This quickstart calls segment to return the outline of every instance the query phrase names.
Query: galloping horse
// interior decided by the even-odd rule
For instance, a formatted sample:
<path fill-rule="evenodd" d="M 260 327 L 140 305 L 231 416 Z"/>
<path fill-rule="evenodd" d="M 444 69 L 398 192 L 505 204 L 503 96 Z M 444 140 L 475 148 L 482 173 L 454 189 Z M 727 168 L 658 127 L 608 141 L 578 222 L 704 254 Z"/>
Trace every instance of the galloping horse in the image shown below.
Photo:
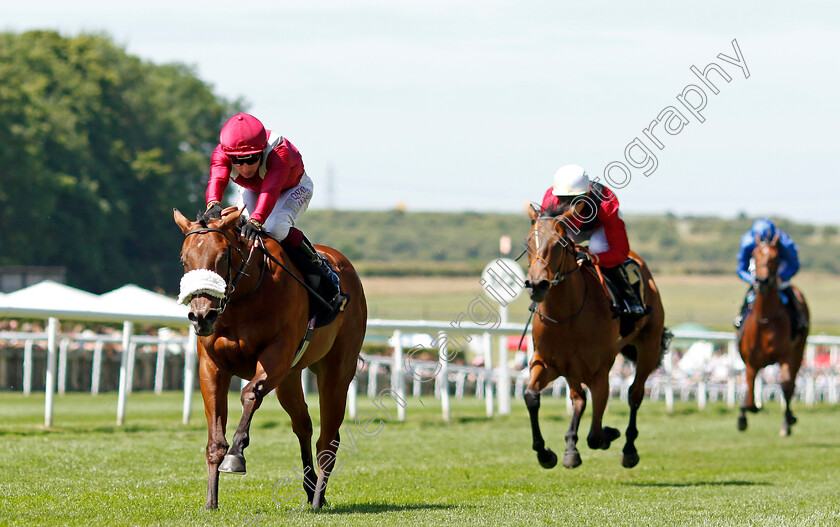
<path fill-rule="evenodd" d="M 264 240 L 265 256 L 250 258 L 258 249 L 250 249 L 237 232 L 241 210 L 228 208 L 219 220 L 192 222 L 175 209 L 174 218 L 186 237 L 180 254 L 186 275 L 182 282 L 181 297 L 189 300 L 189 317 L 197 333 L 200 383 L 208 426 L 206 457 L 208 480 L 206 509 L 218 508 L 219 471 L 245 474 L 244 449 L 248 446 L 250 422 L 265 396 L 274 388 L 279 402 L 291 418 L 292 428 L 299 441 L 304 475 L 304 488 L 313 509 L 323 506 L 327 482 L 335 462 L 348 387 L 354 376 L 366 326 L 367 310 L 364 292 L 359 278 L 350 262 L 333 248 L 319 246 L 339 274 L 344 292 L 349 295 L 349 302 L 331 323 L 312 331 L 308 313 L 309 299 L 296 268 L 277 242 L 269 237 Z M 301 383 L 301 371 L 308 366 L 316 375 L 320 401 L 321 431 L 316 447 L 320 472 L 315 480 L 311 444 L 313 429 Z M 242 417 L 234 434 L 230 451 L 225 436 L 228 408 L 228 393 L 233 375 L 250 380 L 241 391 Z M 308 330 L 311 336 L 308 346 L 303 344 Z"/>
<path fill-rule="evenodd" d="M 609 372 L 619 351 L 626 357 L 636 363 L 635 377 L 629 391 L 630 416 L 621 462 L 624 467 L 633 468 L 640 460 L 634 443 L 637 437 L 636 416 L 643 399 L 645 379 L 656 369 L 667 346 L 668 338 L 664 328 L 664 312 L 657 288 L 650 273 L 642 259 L 631 253 L 641 268 L 649 312 L 634 324 L 623 323 L 613 312 L 612 303 L 602 284 L 597 269 L 576 263 L 577 247 L 566 233 L 567 222 L 576 209 L 571 209 L 558 216 L 540 216 L 536 209 L 528 211 L 533 224 L 528 235 L 529 268 L 527 285 L 531 290 L 531 299 L 539 304 L 533 324 L 534 354 L 530 364 L 530 378 L 524 397 L 530 416 L 534 449 L 541 467 L 552 468 L 557 464 L 557 455 L 545 446 L 538 420 L 540 393 L 551 382 L 560 376 L 566 377 L 573 405 L 570 426 L 565 436 L 567 446 L 563 459 L 565 468 L 574 468 L 582 463 L 577 447 L 578 429 L 586 404 L 585 384 L 591 392 L 593 407 L 592 425 L 586 441 L 591 449 L 608 449 L 612 441 L 621 436 L 617 429 L 601 425 L 609 394 Z"/>
<path fill-rule="evenodd" d="M 755 414 L 761 409 L 755 406 L 754 387 L 756 375 L 762 368 L 775 363 L 780 363 L 780 381 L 785 401 L 785 412 L 780 434 L 786 436 L 791 434 L 791 426 L 797 421 L 790 408 L 790 402 L 794 392 L 796 377 L 802 362 L 808 331 L 793 338 L 792 334 L 793 324 L 780 297 L 778 274 L 779 257 L 778 235 L 769 242 L 758 241 L 753 253 L 753 259 L 755 264 L 754 305 L 744 320 L 739 334 L 738 347 L 746 366 L 747 387 L 745 404 L 740 409 L 737 426 L 742 431 L 747 428 L 746 410 Z M 794 287 L 795 295 L 802 302 L 804 317 L 809 318 L 807 303 L 799 290 Z"/>

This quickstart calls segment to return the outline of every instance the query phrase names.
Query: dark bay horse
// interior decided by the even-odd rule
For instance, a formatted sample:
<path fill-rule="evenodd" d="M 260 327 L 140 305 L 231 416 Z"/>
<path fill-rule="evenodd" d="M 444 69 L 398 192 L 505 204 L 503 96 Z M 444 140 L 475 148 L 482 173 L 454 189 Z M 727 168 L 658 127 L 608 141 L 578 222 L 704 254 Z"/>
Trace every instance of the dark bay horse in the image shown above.
<path fill-rule="evenodd" d="M 329 247 L 317 246 L 334 266 L 340 277 L 343 291 L 351 297 L 344 310 L 329 324 L 314 330 L 304 353 L 295 360 L 296 353 L 308 329 L 308 292 L 295 278 L 301 275 L 275 239 L 265 238 L 264 246 L 289 272 L 268 258 L 257 257 L 239 235 L 237 226 L 241 210 L 228 208 L 220 219 L 193 223 L 176 210 L 173 217 L 186 236 L 180 253 L 185 272 L 180 295 L 189 300 L 189 317 L 197 333 L 200 383 L 208 426 L 206 457 L 208 480 L 206 509 L 218 508 L 219 471 L 245 474 L 244 449 L 248 446 L 250 422 L 265 396 L 274 388 L 279 402 L 291 418 L 292 428 L 299 441 L 304 475 L 304 489 L 314 510 L 323 506 L 327 482 L 335 462 L 348 387 L 354 376 L 366 328 L 367 310 L 364 292 L 359 277 L 350 262 L 339 252 Z M 301 371 L 308 367 L 316 374 L 320 403 L 321 427 L 316 456 L 320 469 L 316 482 L 311 446 L 313 428 L 301 383 Z M 242 415 L 229 449 L 225 436 L 228 411 L 228 393 L 233 375 L 250 380 L 241 391 Z"/>
<path fill-rule="evenodd" d="M 566 377 L 573 405 L 570 425 L 565 437 L 567 445 L 562 464 L 567 468 L 574 468 L 582 463 L 577 447 L 579 423 L 586 406 L 585 384 L 591 393 L 593 406 L 592 424 L 587 439 L 588 446 L 593 449 L 607 449 L 620 435 L 618 429 L 602 426 L 602 419 L 609 397 L 609 372 L 619 351 L 636 364 L 635 377 L 629 391 L 630 416 L 621 461 L 623 467 L 632 468 L 640 461 L 635 444 L 638 433 L 635 417 L 644 397 L 644 382 L 659 364 L 668 340 L 664 327 L 664 312 L 656 285 L 644 262 L 635 253 L 630 255 L 640 264 L 649 313 L 622 331 L 622 323 L 612 311 L 612 304 L 594 268 L 579 266 L 576 260 L 577 247 L 566 233 L 567 220 L 575 212 L 571 209 L 558 216 L 540 216 L 536 210 L 530 210 L 532 226 L 527 239 L 530 260 L 527 285 L 531 288 L 531 299 L 539 303 L 533 325 L 534 353 L 530 366 L 530 378 L 524 397 L 530 416 L 534 449 L 541 467 L 552 468 L 557 464 L 557 455 L 545 446 L 538 420 L 540 393 L 551 382 L 560 376 Z"/>
<path fill-rule="evenodd" d="M 790 408 L 790 403 L 794 392 L 796 376 L 801 366 L 808 333 L 807 329 L 793 339 L 793 324 L 787 310 L 780 297 L 778 271 L 779 261 L 778 236 L 769 242 L 758 241 L 753 253 L 755 268 L 755 300 L 752 308 L 745 318 L 738 336 L 738 348 L 746 366 L 747 391 L 745 404 L 740 408 L 737 426 L 741 432 L 747 428 L 746 411 L 754 413 L 760 410 L 755 404 L 754 394 L 755 378 L 760 370 L 771 364 L 780 363 L 779 378 L 785 401 L 785 410 L 780 435 L 786 436 L 791 434 L 791 426 L 797 422 Z M 793 288 L 797 300 L 801 303 L 804 316 L 808 321 L 809 315 L 806 301 L 798 289 Z"/>

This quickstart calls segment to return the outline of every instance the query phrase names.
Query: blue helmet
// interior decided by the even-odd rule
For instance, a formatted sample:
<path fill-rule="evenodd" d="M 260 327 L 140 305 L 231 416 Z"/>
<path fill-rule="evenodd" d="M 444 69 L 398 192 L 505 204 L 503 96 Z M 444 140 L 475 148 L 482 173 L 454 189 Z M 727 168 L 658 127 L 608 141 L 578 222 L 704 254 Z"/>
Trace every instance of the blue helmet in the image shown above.
<path fill-rule="evenodd" d="M 752 227 L 752 232 L 762 241 L 770 242 L 773 239 L 777 232 L 776 226 L 774 224 L 771 220 L 762 218 L 755 221 Z"/>

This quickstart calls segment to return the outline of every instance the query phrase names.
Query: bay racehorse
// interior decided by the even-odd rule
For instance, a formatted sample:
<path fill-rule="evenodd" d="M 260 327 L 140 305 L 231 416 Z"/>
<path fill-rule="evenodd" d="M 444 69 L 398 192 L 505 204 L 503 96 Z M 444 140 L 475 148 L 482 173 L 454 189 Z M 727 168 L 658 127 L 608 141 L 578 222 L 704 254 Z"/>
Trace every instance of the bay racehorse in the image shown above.
<path fill-rule="evenodd" d="M 350 296 L 344 310 L 330 323 L 313 331 L 308 312 L 309 298 L 297 269 L 276 240 L 266 237 L 262 243 L 267 253 L 258 257 L 239 234 L 240 209 L 227 208 L 219 220 L 190 221 L 175 209 L 173 218 L 185 235 L 180 257 L 186 274 L 182 280 L 181 297 L 189 306 L 189 317 L 198 336 L 199 378 L 208 426 L 206 461 L 208 472 L 206 509 L 218 508 L 219 471 L 245 474 L 244 449 L 248 446 L 251 420 L 266 395 L 275 389 L 278 400 L 290 417 L 293 431 L 298 438 L 304 477 L 303 485 L 310 503 L 315 510 L 323 506 L 327 482 L 335 462 L 348 387 L 354 376 L 366 327 L 367 311 L 365 297 L 359 277 L 350 262 L 333 248 L 318 246 L 339 274 L 343 291 Z M 320 403 L 321 426 L 316 458 L 320 468 L 316 480 L 311 447 L 313 428 L 301 383 L 301 371 L 307 367 L 316 374 Z M 228 413 L 228 393 L 233 375 L 250 380 L 241 390 L 242 415 L 233 437 L 230 449 L 225 436 Z M 304 346 L 307 331 L 312 339 Z"/>
<path fill-rule="evenodd" d="M 753 306 L 744 319 L 738 335 L 738 347 L 746 368 L 747 387 L 745 404 L 740 408 L 737 426 L 741 432 L 747 428 L 746 411 L 756 413 L 761 409 L 756 406 L 754 390 L 756 374 L 767 365 L 778 363 L 780 367 L 779 378 L 785 402 L 785 410 L 780 435 L 790 435 L 792 426 L 797 421 L 789 406 L 794 392 L 796 377 L 802 363 L 808 332 L 806 323 L 804 331 L 797 335 L 793 334 L 794 325 L 780 297 L 778 272 L 779 260 L 778 235 L 769 242 L 758 240 L 752 255 L 755 267 L 754 300 Z M 799 290 L 794 287 L 794 295 L 801 304 L 805 321 L 809 319 L 807 303 Z"/>
<path fill-rule="evenodd" d="M 531 299 L 537 303 L 533 326 L 534 354 L 530 364 L 530 376 L 524 397 L 530 416 L 533 444 L 540 466 L 553 469 L 557 462 L 557 455 L 546 446 L 539 427 L 540 392 L 561 375 L 566 378 L 573 407 L 570 425 L 565 437 L 567 443 L 562 465 L 572 469 L 583 463 L 577 447 L 579 423 L 586 406 L 585 384 L 591 393 L 593 406 L 591 427 L 586 441 L 591 449 L 606 449 L 621 435 L 617 429 L 602 425 L 602 417 L 609 398 L 609 373 L 619 351 L 636 364 L 635 378 L 629 390 L 630 416 L 621 461 L 623 467 L 632 468 L 639 462 L 639 456 L 635 444 L 637 436 L 637 412 L 643 400 L 645 380 L 657 367 L 667 346 L 668 338 L 664 326 L 664 312 L 656 285 L 643 260 L 631 252 L 631 257 L 640 264 L 648 312 L 635 323 L 624 322 L 615 314 L 611 300 L 599 277 L 600 273 L 594 266 L 577 263 L 579 247 L 567 236 L 567 221 L 575 211 L 571 209 L 557 216 L 541 216 L 535 208 L 529 211 L 532 223 L 527 239 L 529 266 L 526 285 L 530 288 Z"/>

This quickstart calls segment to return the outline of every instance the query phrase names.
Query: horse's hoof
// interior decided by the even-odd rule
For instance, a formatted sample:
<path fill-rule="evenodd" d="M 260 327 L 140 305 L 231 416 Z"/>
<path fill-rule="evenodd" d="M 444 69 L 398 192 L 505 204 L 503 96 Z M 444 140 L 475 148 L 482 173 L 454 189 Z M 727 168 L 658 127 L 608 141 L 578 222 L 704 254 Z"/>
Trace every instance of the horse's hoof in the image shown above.
<path fill-rule="evenodd" d="M 549 469 L 553 468 L 557 465 L 558 459 L 557 455 L 550 449 L 547 449 L 537 454 L 539 465 L 545 469 Z"/>
<path fill-rule="evenodd" d="M 637 452 L 631 453 L 623 453 L 621 457 L 621 463 L 623 467 L 628 468 L 632 468 L 636 466 L 639 462 L 640 458 Z"/>
<path fill-rule="evenodd" d="M 241 456 L 231 455 L 229 454 L 224 457 L 222 462 L 219 467 L 219 472 L 221 472 L 242 475 L 246 474 L 246 467 L 245 458 Z"/>
<path fill-rule="evenodd" d="M 738 418 L 737 425 L 737 429 L 740 431 L 745 431 L 747 428 L 747 421 L 746 417 L 742 416 Z"/>
<path fill-rule="evenodd" d="M 313 510 L 319 510 L 324 507 L 326 507 L 329 505 L 326 500 L 325 497 L 315 497 L 312 501 L 312 502 L 311 506 Z"/>
<path fill-rule="evenodd" d="M 582 461 L 579 452 L 575 451 L 576 452 L 565 452 L 563 460 L 563 467 L 570 469 L 575 468 L 581 465 Z"/>
<path fill-rule="evenodd" d="M 786 437 L 791 435 L 791 430 L 789 426 L 783 426 L 780 430 L 779 434 L 783 437 Z"/>
<path fill-rule="evenodd" d="M 612 442 L 620 437 L 620 433 L 617 429 L 610 427 L 603 427 L 602 436 L 599 438 L 590 435 L 587 439 L 587 443 L 590 449 L 597 449 L 608 450 L 610 447 Z"/>

